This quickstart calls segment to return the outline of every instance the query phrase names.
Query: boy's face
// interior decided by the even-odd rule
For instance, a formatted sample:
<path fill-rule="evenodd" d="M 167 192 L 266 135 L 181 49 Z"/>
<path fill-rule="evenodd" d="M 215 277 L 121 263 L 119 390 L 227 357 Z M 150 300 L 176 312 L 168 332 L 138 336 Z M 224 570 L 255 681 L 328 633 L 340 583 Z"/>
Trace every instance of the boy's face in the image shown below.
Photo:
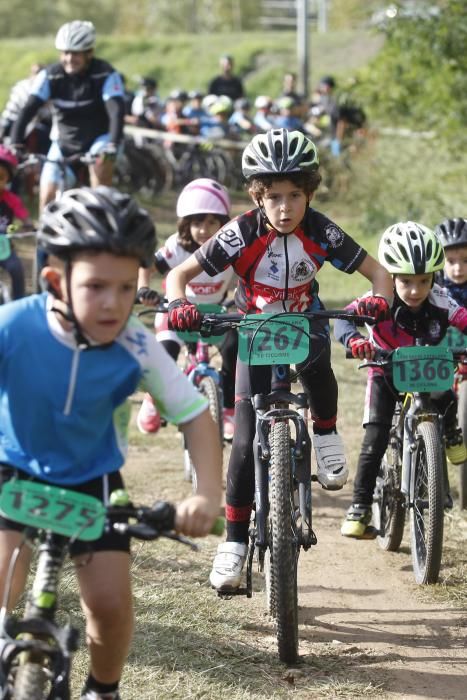
<path fill-rule="evenodd" d="M 64 51 L 60 52 L 60 61 L 65 72 L 70 75 L 79 73 L 85 70 L 88 66 L 91 60 L 93 53 L 92 49 L 88 51 Z"/>
<path fill-rule="evenodd" d="M 308 199 L 304 191 L 289 180 L 280 180 L 275 182 L 267 189 L 259 203 L 263 205 L 267 218 L 276 231 L 282 234 L 292 233 L 303 220 L 308 204 Z"/>
<path fill-rule="evenodd" d="M 451 248 L 445 249 L 445 266 L 444 271 L 446 276 L 456 284 L 461 285 L 467 281 L 467 246 L 463 246 L 456 248 Z"/>
<path fill-rule="evenodd" d="M 71 293 L 74 314 L 85 335 L 100 344 L 112 342 L 121 332 L 127 321 L 135 302 L 139 261 L 131 257 L 120 257 L 104 252 L 94 254 L 83 253 L 73 260 L 71 271 Z M 66 297 L 65 283 L 63 278 L 62 283 L 62 295 Z"/>
<path fill-rule="evenodd" d="M 221 227 L 221 223 L 219 219 L 212 214 L 201 214 L 199 215 L 193 216 L 190 222 L 190 232 L 193 239 L 200 246 L 214 235 Z"/>
<path fill-rule="evenodd" d="M 432 287 L 433 273 L 427 274 L 395 275 L 394 278 L 395 289 L 400 299 L 413 311 L 418 311 L 428 296 Z"/>

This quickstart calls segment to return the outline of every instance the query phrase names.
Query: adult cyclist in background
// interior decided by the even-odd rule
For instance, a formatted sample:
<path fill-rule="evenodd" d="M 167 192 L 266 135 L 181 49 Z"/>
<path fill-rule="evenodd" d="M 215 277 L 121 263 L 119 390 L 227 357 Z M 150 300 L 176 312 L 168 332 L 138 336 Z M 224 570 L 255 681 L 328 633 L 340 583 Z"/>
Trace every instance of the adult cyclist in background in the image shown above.
<path fill-rule="evenodd" d="M 52 143 L 47 156 L 50 161 L 59 161 L 64 157 L 87 152 L 103 155 L 89 169 L 91 186 L 111 185 L 113 173 L 113 164 L 123 132 L 124 110 L 124 90 L 120 75 L 109 63 L 94 57 L 96 34 L 94 26 L 90 21 L 75 20 L 61 26 L 56 36 L 55 47 L 60 53 L 60 60 L 48 66 L 38 74 L 31 88 L 31 94 L 13 126 L 11 133 L 11 144 L 17 147 L 23 143 L 27 125 L 45 103 L 50 101 L 53 109 Z M 55 197 L 61 176 L 60 167 L 53 162 L 46 162 L 41 173 L 39 202 L 40 210 Z M 70 167 L 67 172 L 67 186 L 74 186 L 76 178 Z"/>

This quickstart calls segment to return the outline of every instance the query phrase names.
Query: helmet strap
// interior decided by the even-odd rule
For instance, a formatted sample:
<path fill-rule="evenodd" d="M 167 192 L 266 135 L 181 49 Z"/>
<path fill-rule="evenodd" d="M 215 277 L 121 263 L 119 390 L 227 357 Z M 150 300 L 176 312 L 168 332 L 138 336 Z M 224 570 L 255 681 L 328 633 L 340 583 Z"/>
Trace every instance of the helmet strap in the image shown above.
<path fill-rule="evenodd" d="M 65 260 L 65 279 L 67 294 L 66 311 L 63 311 L 59 309 L 52 309 L 54 310 L 62 315 L 67 321 L 71 323 L 75 340 L 79 348 L 84 349 L 88 349 L 92 346 L 84 334 L 82 329 L 75 315 L 73 308 L 71 289 L 71 278 L 72 264 L 70 259 Z"/>

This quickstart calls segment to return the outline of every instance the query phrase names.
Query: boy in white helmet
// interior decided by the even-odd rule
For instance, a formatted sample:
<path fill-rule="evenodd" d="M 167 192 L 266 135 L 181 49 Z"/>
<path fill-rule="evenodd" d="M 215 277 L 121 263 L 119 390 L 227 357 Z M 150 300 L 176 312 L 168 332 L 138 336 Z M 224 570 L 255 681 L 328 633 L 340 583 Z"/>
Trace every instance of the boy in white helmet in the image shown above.
<path fill-rule="evenodd" d="M 350 321 L 336 321 L 334 331 L 337 339 L 352 351 L 353 356 L 360 359 L 373 359 L 376 348 L 391 349 L 414 344 L 417 336 L 432 345 L 438 344 L 444 336 L 449 325 L 453 325 L 465 334 L 467 330 L 467 310 L 451 299 L 446 291 L 433 282 L 435 273 L 443 268 L 445 260 L 442 245 L 433 231 L 418 223 L 409 221 L 398 223 L 388 228 L 382 235 L 379 246 L 379 261 L 394 277 L 394 298 L 390 318 L 371 327 L 369 338 L 362 336 Z M 373 538 L 376 532 L 370 527 L 372 502 L 378 469 L 388 444 L 390 427 L 398 394 L 391 381 L 380 368 L 369 368 L 368 375 L 364 419 L 365 434 L 362 443 L 354 486 L 353 500 L 341 529 L 344 536 L 360 539 Z M 463 463 L 467 457 L 461 434 L 457 424 L 457 407 L 454 393 L 449 391 L 432 397 L 439 409 L 445 416 L 447 457 L 454 464 Z M 347 309 L 353 310 L 357 307 L 354 301 Z"/>

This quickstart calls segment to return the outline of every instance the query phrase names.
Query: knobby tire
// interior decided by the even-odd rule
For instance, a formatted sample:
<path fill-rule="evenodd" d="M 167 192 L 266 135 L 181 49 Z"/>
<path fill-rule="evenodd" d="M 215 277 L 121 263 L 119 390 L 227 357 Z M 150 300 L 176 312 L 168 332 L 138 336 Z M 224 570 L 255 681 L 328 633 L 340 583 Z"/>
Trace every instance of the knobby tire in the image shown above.
<path fill-rule="evenodd" d="M 219 429 L 219 435 L 222 445 L 223 437 L 223 420 L 222 401 L 219 388 L 213 377 L 209 376 L 205 376 L 199 381 L 198 390 L 208 399 L 209 409 L 210 413 L 215 423 Z M 194 468 L 187 446 L 185 444 L 184 453 L 184 472 L 185 480 L 193 482 L 193 491 L 196 492 L 196 474 Z"/>
<path fill-rule="evenodd" d="M 374 523 L 379 533 L 377 537 L 378 545 L 385 551 L 398 551 L 402 540 L 404 528 L 405 512 L 403 497 L 400 491 L 401 463 L 401 448 L 391 439 L 389 445 L 381 463 L 378 473 L 373 506 L 373 517 Z"/>
<path fill-rule="evenodd" d="M 50 686 L 47 673 L 40 663 L 27 661 L 17 666 L 11 700 L 47 700 L 50 690 Z"/>
<path fill-rule="evenodd" d="M 428 584 L 437 583 L 441 562 L 443 538 L 444 512 L 443 447 L 437 427 L 434 423 L 422 421 L 417 428 L 417 447 L 413 458 L 411 480 L 413 503 L 410 516 L 411 534 L 411 548 L 413 568 L 417 584 Z"/>
<path fill-rule="evenodd" d="M 274 610 L 279 657 L 284 663 L 293 664 L 298 660 L 298 613 L 297 590 L 298 540 L 296 529 L 291 458 L 291 438 L 289 422 L 279 421 L 272 425 L 270 435 L 271 460 L 270 467 L 270 540 L 270 574 L 269 578 L 272 589 L 269 595 Z"/>

